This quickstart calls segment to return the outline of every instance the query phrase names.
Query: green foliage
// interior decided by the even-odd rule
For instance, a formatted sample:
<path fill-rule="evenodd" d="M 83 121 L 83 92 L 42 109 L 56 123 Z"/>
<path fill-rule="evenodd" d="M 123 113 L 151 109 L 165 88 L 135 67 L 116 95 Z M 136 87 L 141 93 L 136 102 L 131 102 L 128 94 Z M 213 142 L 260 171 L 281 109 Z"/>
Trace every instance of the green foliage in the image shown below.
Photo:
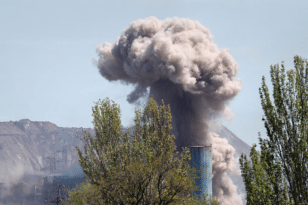
<path fill-rule="evenodd" d="M 189 164 L 190 158 L 190 153 L 188 149 L 184 148 L 181 154 L 176 151 L 176 147 L 174 143 L 174 136 L 171 132 L 172 128 L 171 123 L 171 114 L 169 106 L 165 106 L 164 101 L 160 107 L 152 98 L 142 112 L 136 108 L 135 124 L 133 133 L 129 129 L 123 131 L 120 118 L 120 110 L 119 106 L 108 99 L 100 101 L 92 108 L 94 120 L 93 121 L 96 136 L 92 136 L 86 132 L 82 138 L 85 142 L 83 155 L 81 150 L 77 148 L 80 163 L 87 178 L 87 183 L 84 183 L 69 192 L 69 199 L 65 204 L 93 204 L 97 205 L 104 204 L 196 204 L 208 204 L 206 200 L 199 200 L 191 196 L 196 187 L 194 185 L 195 172 L 191 169 Z M 212 198 L 212 204 L 217 204 Z"/>
<path fill-rule="evenodd" d="M 273 91 L 274 105 L 272 105 L 269 95 L 268 88 L 265 83 L 265 77 L 262 78 L 262 88 L 259 89 L 262 106 L 265 116 L 263 119 L 267 131 L 268 139 L 261 139 L 259 134 L 261 153 L 255 150 L 256 145 L 253 146 L 250 154 L 252 162 L 252 167 L 246 157 L 242 155 L 240 161 L 242 173 L 246 187 L 247 197 L 247 204 L 308 204 L 308 144 L 307 121 L 308 109 L 307 105 L 308 95 L 308 62 L 295 55 L 294 60 L 295 70 L 291 70 L 287 71 L 288 81 L 285 85 L 285 69 L 282 61 L 282 70 L 279 70 L 279 65 L 275 66 L 271 66 L 271 78 L 273 86 Z"/>

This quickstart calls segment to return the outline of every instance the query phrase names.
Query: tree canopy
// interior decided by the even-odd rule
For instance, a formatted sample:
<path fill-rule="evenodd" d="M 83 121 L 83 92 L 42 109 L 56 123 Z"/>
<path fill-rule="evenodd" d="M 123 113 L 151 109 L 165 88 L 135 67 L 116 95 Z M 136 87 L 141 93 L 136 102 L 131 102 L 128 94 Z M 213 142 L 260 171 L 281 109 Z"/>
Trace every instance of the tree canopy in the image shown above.
<path fill-rule="evenodd" d="M 308 62 L 300 57 L 295 55 L 294 60 L 295 71 L 294 69 L 287 71 L 288 81 L 285 85 L 285 69 L 283 60 L 281 65 L 282 69 L 279 71 L 279 65 L 272 66 L 270 71 L 273 90 L 274 105 L 272 104 L 267 86 L 265 82 L 265 77 L 262 78 L 262 86 L 259 90 L 262 106 L 265 116 L 262 118 L 267 132 L 268 139 L 262 139 L 259 132 L 259 141 L 261 152 L 256 151 L 256 144 L 252 147 L 250 155 L 251 159 L 251 164 L 246 156 L 242 155 L 240 159 L 242 174 L 245 183 L 247 195 L 247 204 L 294 204 L 298 205 L 303 204 L 308 204 L 308 141 L 307 122 L 308 108 L 307 104 L 308 98 Z"/>
<path fill-rule="evenodd" d="M 160 106 L 151 98 L 148 104 L 142 113 L 140 109 L 135 110 L 135 120 L 134 131 L 124 130 L 121 123 L 119 106 L 107 98 L 105 100 L 97 102 L 92 109 L 94 118 L 93 123 L 95 131 L 95 136 L 91 136 L 89 132 L 84 132 L 84 136 L 80 138 L 85 142 L 84 149 L 84 155 L 78 147 L 79 160 L 87 179 L 87 181 L 68 193 L 70 197 L 66 204 L 134 204 L 209 204 L 219 204 L 214 200 L 200 200 L 192 195 L 196 188 L 194 185 L 194 178 L 196 175 L 189 165 L 190 157 L 190 153 L 188 149 L 184 147 L 182 153 L 176 152 L 176 147 L 174 141 L 175 136 L 171 134 L 172 128 L 170 107 L 165 105 L 163 101 Z"/>

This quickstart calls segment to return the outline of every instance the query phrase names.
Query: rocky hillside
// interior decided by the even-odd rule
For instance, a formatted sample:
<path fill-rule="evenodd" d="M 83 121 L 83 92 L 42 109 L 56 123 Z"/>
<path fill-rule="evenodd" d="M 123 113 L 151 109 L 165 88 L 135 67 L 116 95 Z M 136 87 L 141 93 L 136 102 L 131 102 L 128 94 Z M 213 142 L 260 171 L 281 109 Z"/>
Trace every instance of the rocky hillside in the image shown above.
<path fill-rule="evenodd" d="M 78 156 L 75 147 L 83 147 L 81 140 L 77 138 L 77 135 L 82 135 L 82 128 L 67 128 L 59 127 L 50 122 L 39 122 L 31 121 L 27 119 L 24 119 L 19 121 L 0 122 L 0 183 L 6 183 L 7 180 L 13 180 L 15 179 L 10 179 L 6 176 L 12 175 L 17 176 L 24 173 L 36 173 L 42 171 L 55 173 L 59 171 L 68 169 L 73 164 L 78 163 Z M 93 129 L 83 129 L 93 133 Z"/>
<path fill-rule="evenodd" d="M 0 186 L 11 186 L 22 183 L 25 184 L 24 179 L 25 175 L 46 175 L 65 174 L 74 175 L 82 173 L 80 166 L 78 169 L 78 157 L 75 146 L 83 148 L 83 142 L 76 136 L 83 135 L 82 129 L 89 132 L 94 135 L 94 130 L 90 128 L 71 128 L 59 127 L 51 122 L 31 121 L 28 119 L 23 119 L 19 121 L 0 122 Z M 235 157 L 237 158 L 243 153 L 249 156 L 250 146 L 245 143 L 225 127 L 223 125 L 219 126 L 211 126 L 211 130 L 222 137 L 227 139 L 232 146 L 236 149 Z M 241 176 L 232 175 L 231 178 L 238 187 L 238 192 L 245 193 L 245 188 Z M 32 184 L 31 187 L 27 187 L 28 190 L 34 190 L 37 184 Z M 19 195 L 24 192 L 18 191 Z M 14 198 L 13 194 L 11 197 Z"/>

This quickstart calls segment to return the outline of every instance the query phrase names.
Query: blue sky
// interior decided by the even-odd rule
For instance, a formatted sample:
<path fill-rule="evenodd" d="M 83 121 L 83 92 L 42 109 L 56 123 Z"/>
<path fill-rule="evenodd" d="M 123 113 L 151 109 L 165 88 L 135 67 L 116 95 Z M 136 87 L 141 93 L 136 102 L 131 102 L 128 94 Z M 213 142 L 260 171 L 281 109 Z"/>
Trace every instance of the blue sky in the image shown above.
<path fill-rule="evenodd" d="M 97 68 L 92 65 L 92 59 L 98 59 L 95 46 L 108 42 L 113 43 L 123 30 L 129 26 L 130 22 L 151 16 L 155 16 L 161 20 L 174 17 L 187 18 L 198 21 L 210 30 L 214 37 L 214 41 L 220 49 L 229 48 L 231 54 L 239 65 L 239 71 L 236 78 L 242 78 L 242 90 L 229 106 L 236 115 L 232 121 L 221 120 L 223 124 L 235 134 L 250 145 L 258 142 L 258 131 L 263 137 L 267 137 L 262 118 L 263 113 L 259 93 L 263 74 L 271 93 L 272 87 L 270 79 L 270 66 L 284 61 L 287 70 L 293 69 L 293 57 L 297 55 L 308 59 L 308 2 L 297 0 L 180 0 L 150 1 L 146 0 L 140 1 L 131 0 L 113 1 L 80 0 L 68 1 L 38 1 L 0 0 L 0 92 L 1 96 L 0 107 L 0 121 L 14 121 L 27 118 L 33 121 L 50 121 L 61 127 L 92 127 L 92 107 L 96 101 L 108 97 L 120 105 L 122 112 L 122 122 L 124 126 L 130 126 L 133 122 L 135 105 L 128 104 L 125 97 L 132 91 L 134 87 L 124 85 L 119 82 L 110 83 L 99 74 Z"/>

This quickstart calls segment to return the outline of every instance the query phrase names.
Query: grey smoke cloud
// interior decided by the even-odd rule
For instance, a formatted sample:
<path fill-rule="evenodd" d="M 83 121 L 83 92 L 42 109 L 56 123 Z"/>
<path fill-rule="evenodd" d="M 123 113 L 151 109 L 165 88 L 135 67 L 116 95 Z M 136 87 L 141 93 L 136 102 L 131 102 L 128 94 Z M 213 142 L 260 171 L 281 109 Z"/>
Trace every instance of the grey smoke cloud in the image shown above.
<path fill-rule="evenodd" d="M 240 174 L 239 170 L 237 166 L 236 161 L 234 157 L 235 149 L 228 143 L 227 139 L 221 139 L 217 133 L 210 132 L 213 141 L 212 154 L 212 165 L 213 173 L 212 171 L 213 176 L 212 180 L 214 185 L 213 188 L 213 193 L 215 193 L 215 196 L 221 200 L 223 205 L 238 205 L 242 204 L 242 197 L 237 194 L 237 187 L 233 184 L 232 180 L 228 176 L 228 174 Z"/>
<path fill-rule="evenodd" d="M 220 50 L 213 41 L 213 36 L 210 31 L 199 22 L 188 19 L 181 19 L 176 17 L 160 20 L 152 16 L 132 22 L 129 26 L 113 44 L 107 42 L 102 46 L 96 46 L 99 57 L 97 64 L 100 74 L 109 81 L 120 81 L 126 84 L 135 85 L 135 90 L 127 96 L 127 101 L 133 103 L 149 94 L 159 103 L 163 99 L 165 103 L 170 104 L 173 120 L 173 128 L 176 139 L 176 144 L 179 149 L 184 146 L 207 145 L 215 143 L 208 130 L 211 121 L 220 117 L 231 109 L 226 106 L 242 90 L 241 79 L 233 79 L 238 71 L 238 65 L 227 49 Z M 213 185 L 214 194 L 218 195 L 214 186 L 221 187 L 222 196 L 228 196 L 229 201 L 233 196 L 237 197 L 236 193 L 229 194 L 233 184 L 226 184 L 227 187 L 221 186 L 224 177 L 220 177 Z M 150 93 L 147 93 L 147 88 L 150 88 Z"/>

